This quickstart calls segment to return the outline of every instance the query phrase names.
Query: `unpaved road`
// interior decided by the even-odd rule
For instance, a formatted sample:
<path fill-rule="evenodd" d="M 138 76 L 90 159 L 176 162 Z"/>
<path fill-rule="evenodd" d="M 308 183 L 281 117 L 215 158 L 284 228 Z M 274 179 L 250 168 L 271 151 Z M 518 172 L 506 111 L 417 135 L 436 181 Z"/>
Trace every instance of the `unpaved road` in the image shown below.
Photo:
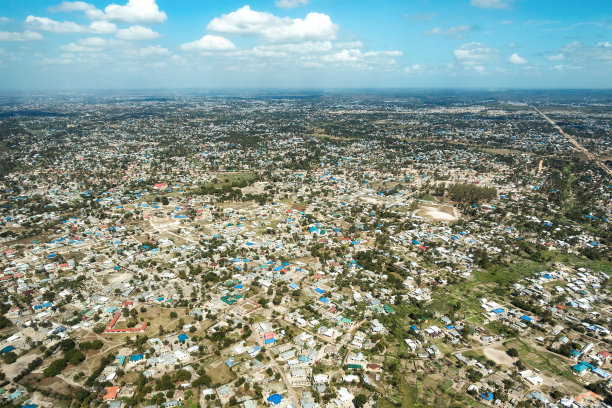
<path fill-rule="evenodd" d="M 576 139 L 565 132 L 552 119 L 537 108 L 533 106 L 531 107 L 537 112 L 547 121 L 557 129 L 560 133 L 563 136 L 571 143 L 576 151 L 583 153 L 587 156 L 588 159 L 594 162 L 604 170 L 608 175 L 612 175 L 612 170 L 602 161 L 596 156 L 579 143 Z"/>

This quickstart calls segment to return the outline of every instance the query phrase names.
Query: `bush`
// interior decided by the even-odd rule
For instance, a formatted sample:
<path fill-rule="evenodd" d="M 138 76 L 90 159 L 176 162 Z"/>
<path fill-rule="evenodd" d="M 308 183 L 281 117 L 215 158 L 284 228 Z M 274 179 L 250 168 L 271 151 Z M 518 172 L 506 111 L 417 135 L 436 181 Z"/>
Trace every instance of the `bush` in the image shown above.
<path fill-rule="evenodd" d="M 3 315 L 0 315 L 0 329 L 2 329 L 4 328 L 12 325 L 12 323 L 8 318 Z"/>
<path fill-rule="evenodd" d="M 508 356 L 516 358 L 517 356 L 518 358 L 518 352 L 515 348 L 511 348 L 507 350 L 506 353 Z"/>
<path fill-rule="evenodd" d="M 12 351 L 11 351 L 3 355 L 2 356 L 2 360 L 3 360 L 5 364 L 10 364 L 14 363 L 17 359 L 18 357 L 16 353 Z"/>
<path fill-rule="evenodd" d="M 81 350 L 98 350 L 102 348 L 103 344 L 104 343 L 100 340 L 96 340 L 92 341 L 88 341 L 82 342 L 78 345 Z"/>

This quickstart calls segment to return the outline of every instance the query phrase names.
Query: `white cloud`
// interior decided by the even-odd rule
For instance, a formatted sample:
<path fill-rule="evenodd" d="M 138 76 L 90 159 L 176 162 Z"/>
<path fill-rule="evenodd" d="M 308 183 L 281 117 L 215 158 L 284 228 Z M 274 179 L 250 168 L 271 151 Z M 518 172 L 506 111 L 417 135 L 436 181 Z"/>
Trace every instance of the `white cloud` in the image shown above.
<path fill-rule="evenodd" d="M 401 51 L 374 51 L 362 52 L 358 49 L 345 49 L 336 53 L 323 55 L 320 61 L 332 63 L 356 63 L 354 67 L 361 68 L 370 68 L 374 65 L 385 66 L 393 66 L 396 62 L 394 58 L 404 55 Z"/>
<path fill-rule="evenodd" d="M 101 52 L 102 48 L 85 46 L 74 43 L 70 43 L 65 45 L 60 46 L 60 50 L 71 53 L 94 53 Z"/>
<path fill-rule="evenodd" d="M 228 39 L 220 36 L 210 35 L 205 35 L 199 40 L 187 43 L 182 44 L 180 48 L 184 51 L 224 51 L 233 50 L 237 47 Z"/>
<path fill-rule="evenodd" d="M 13 42 L 20 42 L 41 40 L 44 38 L 40 33 L 27 30 L 23 32 L 8 32 L 0 31 L 0 41 Z"/>
<path fill-rule="evenodd" d="M 414 64 L 412 65 L 404 68 L 404 72 L 407 73 L 413 73 L 422 72 L 426 70 L 426 67 L 422 65 L 418 64 Z"/>
<path fill-rule="evenodd" d="M 471 0 L 470 3 L 473 6 L 485 9 L 506 9 L 510 8 L 510 6 L 513 0 Z"/>
<path fill-rule="evenodd" d="M 473 42 L 471 43 L 463 44 L 462 46 L 454 50 L 453 54 L 456 60 L 467 69 L 473 69 L 479 72 L 483 72 L 485 69 L 484 64 L 485 64 L 498 58 L 498 51 L 485 46 L 483 43 L 477 42 Z"/>
<path fill-rule="evenodd" d="M 83 12 L 86 18 L 93 20 L 104 19 L 104 13 L 93 5 L 82 1 L 63 1 L 58 5 L 50 8 L 49 10 L 52 12 L 71 12 L 78 11 Z"/>
<path fill-rule="evenodd" d="M 473 27 L 466 25 L 461 25 L 453 27 L 444 30 L 437 27 L 429 31 L 425 31 L 421 34 L 428 36 L 443 36 L 459 38 L 463 37 L 462 34 L 473 29 Z"/>
<path fill-rule="evenodd" d="M 25 23 L 31 28 L 44 31 L 48 31 L 56 33 L 75 33 L 84 32 L 88 29 L 86 27 L 73 22 L 67 21 L 62 22 L 56 21 L 46 17 L 38 17 L 30 15 L 26 18 Z"/>
<path fill-rule="evenodd" d="M 276 6 L 282 8 L 294 8 L 306 5 L 309 3 L 309 0 L 276 0 Z"/>
<path fill-rule="evenodd" d="M 548 57 L 547 59 L 551 61 L 561 61 L 565 60 L 565 57 L 563 53 L 559 53 Z"/>
<path fill-rule="evenodd" d="M 83 38 L 78 40 L 78 44 L 86 46 L 91 47 L 101 47 L 105 46 L 109 43 L 106 39 L 99 37 L 86 37 L 88 38 Z"/>
<path fill-rule="evenodd" d="M 89 31 L 90 31 L 97 34 L 107 34 L 112 33 L 116 31 L 116 25 L 110 22 L 106 21 L 95 21 L 91 23 L 89 27 Z"/>
<path fill-rule="evenodd" d="M 465 44 L 453 51 L 454 57 L 460 62 L 465 65 L 474 65 L 479 62 L 486 62 L 491 60 L 496 57 L 496 51 L 490 48 L 486 47 L 483 43 L 477 42 L 474 42 Z"/>
<path fill-rule="evenodd" d="M 106 34 L 114 32 L 116 29 L 116 25 L 107 21 L 94 21 L 88 26 L 82 25 L 69 21 L 60 22 L 46 17 L 38 17 L 30 15 L 25 20 L 26 25 L 34 29 L 64 34 L 90 32 L 97 34 Z"/>
<path fill-rule="evenodd" d="M 155 39 L 161 37 L 160 34 L 146 27 L 135 25 L 137 26 L 132 26 L 125 29 L 121 29 L 117 31 L 116 37 L 120 39 L 127 40 L 144 40 Z"/>
<path fill-rule="evenodd" d="M 326 55 L 322 59 L 323 61 L 328 62 L 355 62 L 359 60 L 361 56 L 361 53 L 359 49 L 344 49 L 337 53 Z"/>
<path fill-rule="evenodd" d="M 253 10 L 247 5 L 235 11 L 215 18 L 208 24 L 207 29 L 214 32 L 226 34 L 253 35 L 261 36 L 265 41 L 283 43 L 294 42 L 335 39 L 338 31 L 338 26 L 332 22 L 328 15 L 320 13 L 309 13 L 305 19 L 284 17 L 279 17 L 267 12 L 261 12 Z"/>
<path fill-rule="evenodd" d="M 612 43 L 608 42 L 600 42 L 594 45 L 590 45 L 577 42 L 573 42 L 561 48 L 560 53 L 548 58 L 549 60 L 558 61 L 568 61 L 581 66 L 585 64 L 592 66 L 596 66 L 598 64 L 612 64 Z"/>
<path fill-rule="evenodd" d="M 165 12 L 159 10 L 159 8 L 155 0 L 129 0 L 127 4 L 123 6 L 112 4 L 106 7 L 104 11 L 108 19 L 132 23 L 161 23 L 167 21 L 167 16 Z"/>
<path fill-rule="evenodd" d="M 358 40 L 353 41 L 343 42 L 338 42 L 334 43 L 334 47 L 338 48 L 345 49 L 363 48 L 364 46 L 362 42 Z"/>
<path fill-rule="evenodd" d="M 524 58 L 520 57 L 517 53 L 513 53 L 509 58 L 508 56 L 508 61 L 513 64 L 518 65 L 526 64 L 528 61 Z"/>
<path fill-rule="evenodd" d="M 0 24 L 5 24 L 9 22 L 10 20 L 10 19 L 6 17 L 0 16 Z"/>
<path fill-rule="evenodd" d="M 266 44 L 255 47 L 258 51 L 270 51 L 287 53 L 298 54 L 321 53 L 332 51 L 333 47 L 331 41 L 307 41 L 309 42 L 282 44 Z"/>
<path fill-rule="evenodd" d="M 134 53 L 134 55 L 145 58 L 152 57 L 159 57 L 166 56 L 170 55 L 170 51 L 167 49 L 159 45 L 153 45 L 138 49 Z"/>
<path fill-rule="evenodd" d="M 108 6 L 103 11 L 97 8 L 92 4 L 82 1 L 63 1 L 58 5 L 48 9 L 53 12 L 83 12 L 86 18 L 93 20 L 111 20 L 132 23 L 161 23 L 166 21 L 167 17 L 166 13 L 160 10 L 155 0 L 129 0 L 125 5 L 111 4 Z"/>

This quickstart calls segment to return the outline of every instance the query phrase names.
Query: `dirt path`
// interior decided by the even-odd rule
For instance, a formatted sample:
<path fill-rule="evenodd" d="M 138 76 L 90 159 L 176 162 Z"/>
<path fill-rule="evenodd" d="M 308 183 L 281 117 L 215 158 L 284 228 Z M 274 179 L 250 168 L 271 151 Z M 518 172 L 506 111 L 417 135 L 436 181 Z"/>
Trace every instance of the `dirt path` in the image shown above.
<path fill-rule="evenodd" d="M 150 226 L 156 231 L 161 233 L 165 233 L 186 241 L 190 242 L 194 244 L 195 244 L 199 243 L 195 240 L 186 236 L 182 236 L 172 232 L 167 229 L 174 227 L 179 227 L 181 223 L 175 222 L 169 224 L 155 225 L 151 219 L 150 222 Z"/>
<path fill-rule="evenodd" d="M 299 407 L 299 399 L 296 392 L 292 387 L 290 382 L 285 372 L 279 365 L 271 352 L 267 349 L 265 349 L 265 353 L 275 367 L 276 371 L 280 373 L 282 379 L 287 389 L 291 402 L 295 407 Z M 261 348 L 265 348 L 265 345 L 263 341 L 260 336 L 255 336 Z"/>
<path fill-rule="evenodd" d="M 612 170 L 596 156 L 588 150 L 582 145 L 573 137 L 568 134 L 549 117 L 537 108 L 533 106 L 531 107 L 543 117 L 543 118 L 557 129 L 563 137 L 564 136 L 573 146 L 574 150 L 585 154 L 589 160 L 594 162 L 605 171 L 608 175 L 612 175 Z"/>

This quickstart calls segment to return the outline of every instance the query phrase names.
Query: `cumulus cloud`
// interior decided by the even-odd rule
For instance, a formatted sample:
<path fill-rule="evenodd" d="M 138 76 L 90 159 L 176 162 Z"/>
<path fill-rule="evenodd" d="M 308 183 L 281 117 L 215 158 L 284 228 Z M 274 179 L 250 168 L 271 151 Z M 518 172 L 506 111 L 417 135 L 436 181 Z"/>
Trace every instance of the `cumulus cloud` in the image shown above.
<path fill-rule="evenodd" d="M 0 16 L 0 24 L 5 24 L 9 22 L 10 20 L 10 19 L 6 17 Z"/>
<path fill-rule="evenodd" d="M 338 26 L 332 22 L 328 15 L 320 13 L 309 13 L 305 19 L 284 17 L 279 17 L 267 12 L 261 12 L 253 10 L 247 5 L 235 11 L 215 18 L 208 24 L 207 29 L 214 32 L 225 34 L 252 35 L 261 36 L 265 41 L 284 43 L 306 41 L 335 39 L 338 31 Z"/>
<path fill-rule="evenodd" d="M 358 49 L 345 49 L 338 52 L 322 56 L 320 61 L 332 63 L 358 63 L 356 67 L 367 68 L 373 65 L 394 65 L 395 61 L 394 57 L 398 57 L 403 55 L 403 53 L 399 51 L 371 51 L 363 52 Z"/>
<path fill-rule="evenodd" d="M 94 21 L 89 26 L 77 24 L 77 23 L 69 21 L 60 22 L 46 17 L 39 17 L 30 15 L 25 19 L 25 24 L 29 27 L 38 30 L 64 34 L 90 32 L 97 34 L 106 34 L 114 32 L 116 28 L 115 24 L 105 21 Z"/>
<path fill-rule="evenodd" d="M 484 71 L 484 66 L 482 65 L 497 58 L 497 51 L 486 46 L 482 43 L 478 42 L 463 44 L 463 45 L 453 51 L 453 54 L 456 60 L 465 67 L 474 69 L 477 71 Z"/>
<path fill-rule="evenodd" d="M 166 21 L 167 17 L 166 13 L 160 10 L 155 0 L 129 0 L 125 5 L 111 4 L 106 7 L 103 11 L 97 8 L 92 4 L 82 1 L 64 1 L 58 5 L 50 8 L 51 12 L 80 12 L 84 13 L 85 17 L 92 20 L 110 20 L 131 23 L 138 23 L 142 24 L 151 23 L 162 23 Z"/>
<path fill-rule="evenodd" d="M 201 39 L 191 42 L 182 44 L 180 48 L 184 51 L 224 51 L 233 50 L 237 47 L 228 39 L 220 36 L 212 35 L 204 35 Z"/>
<path fill-rule="evenodd" d="M 261 51 L 272 51 L 298 54 L 319 53 L 330 52 L 333 48 L 331 41 L 307 41 L 309 42 L 284 44 L 266 44 L 255 47 Z"/>
<path fill-rule="evenodd" d="M 116 37 L 120 39 L 127 40 L 144 40 L 155 39 L 161 37 L 160 34 L 146 27 L 135 25 L 136 26 L 131 26 L 125 29 L 121 29 L 117 31 Z"/>
<path fill-rule="evenodd" d="M 470 3 L 473 6 L 485 9 L 509 9 L 513 0 L 471 0 Z"/>
<path fill-rule="evenodd" d="M 428 36 L 444 36 L 449 37 L 462 38 L 464 33 L 475 29 L 471 26 L 467 25 L 458 25 L 460 26 L 451 27 L 447 29 L 441 29 L 437 27 L 431 30 L 425 31 L 421 34 Z"/>
<path fill-rule="evenodd" d="M 105 46 L 110 43 L 105 39 L 100 37 L 86 37 L 88 38 L 83 38 L 78 40 L 78 43 L 85 46 L 94 47 L 101 47 Z"/>
<path fill-rule="evenodd" d="M 63 1 L 59 5 L 51 7 L 49 10 L 52 12 L 83 12 L 86 18 L 93 20 L 102 19 L 105 17 L 104 13 L 93 5 L 82 1 Z"/>
<path fill-rule="evenodd" d="M 93 47 L 81 45 L 74 43 L 70 43 L 65 45 L 59 46 L 62 51 L 73 53 L 95 53 L 100 52 L 103 50 L 101 48 L 97 47 Z"/>
<path fill-rule="evenodd" d="M 513 53 L 508 59 L 509 62 L 513 64 L 518 65 L 526 64 L 528 61 L 524 58 L 520 57 L 517 53 Z"/>
<path fill-rule="evenodd" d="M 44 38 L 40 33 L 27 30 L 23 32 L 8 32 L 0 31 L 0 41 L 11 42 L 21 42 L 41 40 Z"/>
<path fill-rule="evenodd" d="M 112 33 L 116 31 L 116 25 L 110 22 L 106 21 L 95 21 L 90 24 L 89 29 L 92 33 L 101 34 L 107 34 Z"/>
<path fill-rule="evenodd" d="M 294 8 L 306 5 L 309 3 L 309 0 L 276 0 L 276 6 L 282 8 Z"/>
<path fill-rule="evenodd" d="M 123 6 L 115 4 L 112 4 L 106 7 L 104 11 L 108 19 L 131 23 L 162 23 L 167 20 L 167 16 L 165 12 L 159 10 L 159 8 L 155 0 L 129 0 L 127 4 Z"/>
<path fill-rule="evenodd" d="M 67 21 L 62 22 L 56 21 L 46 17 L 37 17 L 29 14 L 25 21 L 26 25 L 34 29 L 51 32 L 58 33 L 74 33 L 85 32 L 87 28 L 86 27 L 73 22 Z"/>

